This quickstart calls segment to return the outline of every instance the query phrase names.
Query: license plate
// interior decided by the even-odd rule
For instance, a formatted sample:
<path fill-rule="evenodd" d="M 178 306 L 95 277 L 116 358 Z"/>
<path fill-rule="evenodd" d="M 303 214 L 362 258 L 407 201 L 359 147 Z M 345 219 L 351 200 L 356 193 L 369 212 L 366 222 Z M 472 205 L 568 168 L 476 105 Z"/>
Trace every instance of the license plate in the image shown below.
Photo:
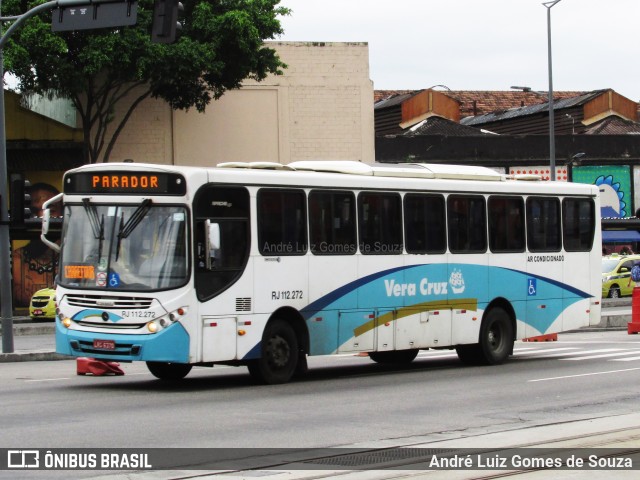
<path fill-rule="evenodd" d="M 39 309 L 35 309 L 33 312 L 34 317 L 35 316 L 39 316 L 44 314 L 43 310 Z"/>
<path fill-rule="evenodd" d="M 93 347 L 97 349 L 106 350 L 115 350 L 115 341 L 111 340 L 104 340 L 94 339 L 93 343 Z"/>

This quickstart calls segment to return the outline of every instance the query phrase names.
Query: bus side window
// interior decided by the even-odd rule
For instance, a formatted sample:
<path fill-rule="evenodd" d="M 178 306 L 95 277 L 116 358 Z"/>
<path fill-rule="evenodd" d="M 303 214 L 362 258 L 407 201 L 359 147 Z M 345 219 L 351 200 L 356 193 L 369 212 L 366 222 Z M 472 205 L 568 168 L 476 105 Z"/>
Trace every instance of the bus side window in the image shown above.
<path fill-rule="evenodd" d="M 525 228 L 524 219 L 524 203 L 521 197 L 511 197 L 491 196 L 488 203 L 489 237 L 489 245 L 492 252 L 504 253 L 513 252 L 523 252 L 525 248 L 524 233 Z"/>
<path fill-rule="evenodd" d="M 293 255 L 304 255 L 307 250 L 307 235 L 306 198 L 304 190 L 291 190 L 263 188 L 258 191 L 257 201 L 258 229 L 258 247 L 261 254 L 266 256 Z"/>
<path fill-rule="evenodd" d="M 588 198 L 565 198 L 562 203 L 563 223 L 563 241 L 566 251 L 590 251 L 593 244 L 595 229 L 595 207 L 593 201 Z"/>
<path fill-rule="evenodd" d="M 355 254 L 357 249 L 355 222 L 355 199 L 352 192 L 334 191 L 321 191 L 315 190 L 310 192 L 308 201 L 309 205 L 310 242 L 311 250 L 314 255 L 337 255 L 344 254 L 348 255 Z"/>
<path fill-rule="evenodd" d="M 486 251 L 486 219 L 485 200 L 483 196 L 475 195 L 450 195 L 447 200 L 449 249 L 453 253 L 481 253 Z"/>
<path fill-rule="evenodd" d="M 388 254 L 403 254 L 402 210 L 400 195 L 395 193 L 361 192 L 358 197 L 358 224 L 360 248 L 360 252 L 365 255 Z"/>
<path fill-rule="evenodd" d="M 430 194 L 407 194 L 404 198 L 405 245 L 408 253 L 423 254 L 427 253 L 432 254 L 444 253 L 446 249 L 446 235 L 445 204 L 443 196 Z"/>
<path fill-rule="evenodd" d="M 527 241 L 529 250 L 533 252 L 540 252 L 561 251 L 560 207 L 560 203 L 557 198 L 549 197 L 532 197 L 527 198 L 526 205 Z"/>

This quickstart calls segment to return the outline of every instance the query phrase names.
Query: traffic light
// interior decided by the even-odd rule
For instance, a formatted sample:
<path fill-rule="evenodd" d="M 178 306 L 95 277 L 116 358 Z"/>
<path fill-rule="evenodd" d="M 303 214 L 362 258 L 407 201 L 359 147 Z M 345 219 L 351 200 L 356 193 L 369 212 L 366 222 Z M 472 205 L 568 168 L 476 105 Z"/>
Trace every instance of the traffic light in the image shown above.
<path fill-rule="evenodd" d="M 152 42 L 157 43 L 173 43 L 176 38 L 176 32 L 182 28 L 181 24 L 178 21 L 178 14 L 184 10 L 183 4 L 177 0 L 155 0 L 154 4 L 152 30 Z"/>
<path fill-rule="evenodd" d="M 10 202 L 10 224 L 14 227 L 21 227 L 25 225 L 25 220 L 31 218 L 32 214 L 31 207 L 31 197 L 29 191 L 31 185 L 29 181 L 25 179 L 20 175 L 11 175 Z"/>

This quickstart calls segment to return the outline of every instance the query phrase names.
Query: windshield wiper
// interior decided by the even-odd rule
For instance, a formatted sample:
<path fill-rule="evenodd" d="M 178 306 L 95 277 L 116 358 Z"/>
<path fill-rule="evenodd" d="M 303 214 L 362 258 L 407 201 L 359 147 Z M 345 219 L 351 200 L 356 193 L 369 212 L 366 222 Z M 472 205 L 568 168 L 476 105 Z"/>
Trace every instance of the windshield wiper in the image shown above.
<path fill-rule="evenodd" d="M 91 204 L 89 198 L 83 198 L 82 200 L 83 206 L 88 217 L 94 234 L 94 238 L 99 239 L 103 239 L 103 222 L 101 223 L 98 216 L 97 210 L 95 205 Z"/>
<path fill-rule="evenodd" d="M 99 219 L 97 211 L 95 205 L 91 204 L 89 198 L 83 198 L 82 201 L 83 205 L 93 231 L 94 238 L 99 239 L 98 254 L 98 261 L 102 255 L 102 250 L 104 238 L 104 213 L 100 219 Z"/>
<path fill-rule="evenodd" d="M 118 262 L 121 240 L 128 237 L 134 230 L 146 215 L 151 207 L 152 199 L 145 199 L 136 209 L 126 222 L 124 222 L 124 215 L 121 216 L 120 226 L 117 238 L 118 238 L 117 242 L 115 258 L 116 262 Z"/>

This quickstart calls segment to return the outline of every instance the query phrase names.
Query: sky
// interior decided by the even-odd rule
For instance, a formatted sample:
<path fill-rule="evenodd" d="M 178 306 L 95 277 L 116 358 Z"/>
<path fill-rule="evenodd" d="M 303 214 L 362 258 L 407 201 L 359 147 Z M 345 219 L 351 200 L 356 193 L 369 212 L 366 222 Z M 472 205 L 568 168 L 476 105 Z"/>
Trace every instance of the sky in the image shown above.
<path fill-rule="evenodd" d="M 442 84 L 452 90 L 510 90 L 510 86 L 526 86 L 535 91 L 547 92 L 549 88 L 547 25 L 547 8 L 538 0 L 281 0 L 280 5 L 292 9 L 291 16 L 279 17 L 285 33 L 275 40 L 289 41 L 368 42 L 370 77 L 375 89 L 423 89 Z M 609 88 L 634 101 L 640 101 L 640 0 L 561 0 L 551 8 L 552 78 L 554 91 L 587 91 Z"/>

